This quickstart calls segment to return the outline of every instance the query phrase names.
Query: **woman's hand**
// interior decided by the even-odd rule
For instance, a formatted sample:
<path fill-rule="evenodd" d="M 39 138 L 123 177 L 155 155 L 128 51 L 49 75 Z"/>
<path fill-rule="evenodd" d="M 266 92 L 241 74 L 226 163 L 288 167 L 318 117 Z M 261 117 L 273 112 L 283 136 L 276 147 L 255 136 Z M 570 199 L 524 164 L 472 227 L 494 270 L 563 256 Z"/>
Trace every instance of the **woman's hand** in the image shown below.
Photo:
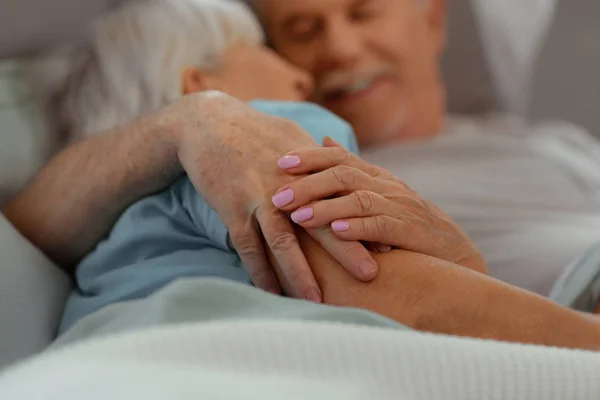
<path fill-rule="evenodd" d="M 329 140 L 323 148 L 308 148 L 289 153 L 279 161 L 280 167 L 290 174 L 311 174 L 282 187 L 273 198 L 274 204 L 284 211 L 292 212 L 291 217 L 294 222 L 307 229 L 330 226 L 337 236 L 345 240 L 377 243 L 376 247 L 385 251 L 391 246 L 435 257 L 487 274 L 484 258 L 467 235 L 456 222 L 436 206 L 423 199 L 415 192 L 388 171 L 366 162 Z"/>

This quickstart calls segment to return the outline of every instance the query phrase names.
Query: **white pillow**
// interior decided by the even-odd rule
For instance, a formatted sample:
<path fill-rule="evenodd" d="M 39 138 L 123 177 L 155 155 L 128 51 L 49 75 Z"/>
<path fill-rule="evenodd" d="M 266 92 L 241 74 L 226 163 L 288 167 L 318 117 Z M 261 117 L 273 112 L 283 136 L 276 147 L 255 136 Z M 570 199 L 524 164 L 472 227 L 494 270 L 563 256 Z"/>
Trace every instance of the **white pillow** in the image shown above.
<path fill-rule="evenodd" d="M 530 108 L 530 117 L 535 118 L 560 118 L 582 126 L 595 136 L 600 138 L 600 23 L 600 2 L 596 0 L 563 0 L 559 2 L 557 14 L 546 44 L 537 63 L 533 85 L 533 96 Z"/>
<path fill-rule="evenodd" d="M 557 0 L 542 0 L 534 1 L 512 0 L 472 0 L 474 6 L 485 52 L 501 110 L 520 116 L 526 116 L 527 108 L 531 93 L 532 74 L 539 54 L 546 40 L 549 28 L 555 13 Z M 462 0 L 454 1 L 460 4 Z"/>
<path fill-rule="evenodd" d="M 51 151 L 52 146 L 44 120 L 36 110 L 35 103 L 31 101 L 26 84 L 21 81 L 18 63 L 10 61 L 0 62 L 0 206 L 27 182 L 46 161 Z"/>
<path fill-rule="evenodd" d="M 54 338 L 70 285 L 69 279 L 37 249 L 20 235 L 0 212 L 0 369 L 15 361 L 34 354 L 46 348 Z"/>
<path fill-rule="evenodd" d="M 482 49 L 482 45 L 475 13 L 470 0 L 449 1 L 448 30 L 448 37 L 446 51 L 442 61 L 442 71 L 447 91 L 447 107 L 450 113 L 465 114 L 477 114 L 499 109 L 500 103 L 496 93 L 486 60 Z"/>

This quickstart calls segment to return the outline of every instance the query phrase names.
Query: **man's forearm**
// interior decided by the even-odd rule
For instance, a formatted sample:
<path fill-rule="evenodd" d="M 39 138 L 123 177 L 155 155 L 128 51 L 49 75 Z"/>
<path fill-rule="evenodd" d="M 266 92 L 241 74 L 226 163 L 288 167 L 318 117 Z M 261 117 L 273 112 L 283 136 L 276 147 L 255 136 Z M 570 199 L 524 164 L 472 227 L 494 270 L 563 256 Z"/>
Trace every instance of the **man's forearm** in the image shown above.
<path fill-rule="evenodd" d="M 322 290 L 324 302 L 329 304 L 367 309 L 388 317 L 415 329 L 437 333 L 514 342 L 595 350 L 600 350 L 600 320 L 588 318 L 539 296 L 503 283 L 480 273 L 425 255 L 399 250 L 374 255 L 380 268 L 377 278 L 373 282 L 365 283 L 355 280 L 316 243 L 305 233 L 299 233 L 300 241 Z"/>
<path fill-rule="evenodd" d="M 141 197 L 162 189 L 172 182 L 182 171 L 177 158 L 177 147 L 168 139 L 166 123 L 157 113 L 143 118 L 129 125 L 90 138 L 71 146 L 53 158 L 49 163 L 23 192 L 3 209 L 5 215 L 21 233 L 56 262 L 66 267 L 75 263 L 105 235 L 124 208 Z"/>

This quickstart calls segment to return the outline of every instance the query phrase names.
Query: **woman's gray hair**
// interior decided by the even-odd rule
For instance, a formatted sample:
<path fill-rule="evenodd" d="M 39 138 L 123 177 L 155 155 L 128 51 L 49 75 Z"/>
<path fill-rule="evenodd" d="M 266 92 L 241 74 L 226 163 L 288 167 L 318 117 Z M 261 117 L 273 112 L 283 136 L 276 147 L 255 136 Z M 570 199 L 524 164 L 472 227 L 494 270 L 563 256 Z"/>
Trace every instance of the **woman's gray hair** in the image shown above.
<path fill-rule="evenodd" d="M 84 45 L 66 46 L 30 63 L 25 69 L 47 113 L 67 138 L 71 139 L 113 128 L 176 100 L 182 96 L 181 74 L 187 66 L 196 66 L 205 70 L 217 68 L 220 56 L 227 48 L 240 41 L 259 44 L 264 41 L 263 33 L 258 22 L 246 6 L 231 0 L 133 0 L 95 22 Z"/>

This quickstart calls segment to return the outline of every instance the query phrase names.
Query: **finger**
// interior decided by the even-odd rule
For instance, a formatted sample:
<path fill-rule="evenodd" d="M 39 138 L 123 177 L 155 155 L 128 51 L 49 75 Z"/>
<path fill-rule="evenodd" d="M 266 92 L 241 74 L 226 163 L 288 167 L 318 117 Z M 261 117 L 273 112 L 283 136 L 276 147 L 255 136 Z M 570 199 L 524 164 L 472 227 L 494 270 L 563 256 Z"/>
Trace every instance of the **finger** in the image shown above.
<path fill-rule="evenodd" d="M 384 215 L 359 218 L 352 218 L 333 221 L 331 227 L 337 237 L 345 240 L 354 241 L 356 240 L 374 242 L 418 252 L 432 256 L 437 256 L 436 250 L 444 248 L 443 242 L 444 238 L 438 231 L 430 232 L 425 231 L 426 227 L 417 220 L 408 218 L 395 218 Z"/>
<path fill-rule="evenodd" d="M 386 253 L 392 250 L 393 247 L 389 245 L 385 245 L 378 243 L 376 243 L 375 246 L 377 252 L 382 253 Z"/>
<path fill-rule="evenodd" d="M 367 242 L 363 244 L 370 252 L 379 253 L 384 253 L 388 252 L 392 250 L 392 246 L 380 244 L 380 243 Z"/>
<path fill-rule="evenodd" d="M 282 272 L 290 286 L 291 294 L 295 297 L 302 298 L 319 303 L 322 301 L 322 295 L 320 289 L 305 257 L 301 249 L 291 224 L 286 215 L 269 205 L 258 207 L 256 215 L 266 241 L 270 249 Z"/>
<path fill-rule="evenodd" d="M 358 190 L 366 190 L 382 194 L 389 185 L 387 182 L 376 179 L 357 169 L 345 166 L 337 166 L 324 171 L 303 177 L 285 186 L 278 193 L 273 196 L 272 201 L 277 208 L 287 211 L 294 210 L 311 202 L 324 199 L 336 195 L 348 193 Z"/>
<path fill-rule="evenodd" d="M 269 262 L 263 245 L 262 234 L 257 223 L 249 222 L 246 224 L 234 225 L 229 231 L 231 242 L 239 256 L 254 285 L 263 290 L 271 292 L 275 294 L 281 294 L 281 289 L 276 276 Z"/>
<path fill-rule="evenodd" d="M 341 146 L 336 146 L 313 148 L 307 148 L 294 151 L 287 154 L 278 161 L 279 167 L 289 174 L 303 174 L 321 171 L 340 165 L 344 165 L 356 168 L 372 176 L 378 176 L 383 172 L 380 168 L 361 159 Z"/>
<path fill-rule="evenodd" d="M 335 259 L 356 279 L 366 282 L 375 279 L 378 273 L 378 267 L 376 262 L 368 251 L 362 244 L 357 241 L 344 241 L 334 235 L 329 227 L 325 228 L 307 229 L 307 232 Z"/>
<path fill-rule="evenodd" d="M 388 214 L 394 209 L 394 205 L 387 199 L 380 195 L 370 191 L 362 190 L 358 190 L 344 196 L 313 202 L 307 206 L 303 206 L 290 214 L 292 221 L 307 229 L 327 226 L 336 220 L 350 218 L 363 217 Z"/>
<path fill-rule="evenodd" d="M 328 136 L 326 136 L 323 141 L 323 147 L 343 147 L 342 145 L 337 142 L 332 138 Z"/>

